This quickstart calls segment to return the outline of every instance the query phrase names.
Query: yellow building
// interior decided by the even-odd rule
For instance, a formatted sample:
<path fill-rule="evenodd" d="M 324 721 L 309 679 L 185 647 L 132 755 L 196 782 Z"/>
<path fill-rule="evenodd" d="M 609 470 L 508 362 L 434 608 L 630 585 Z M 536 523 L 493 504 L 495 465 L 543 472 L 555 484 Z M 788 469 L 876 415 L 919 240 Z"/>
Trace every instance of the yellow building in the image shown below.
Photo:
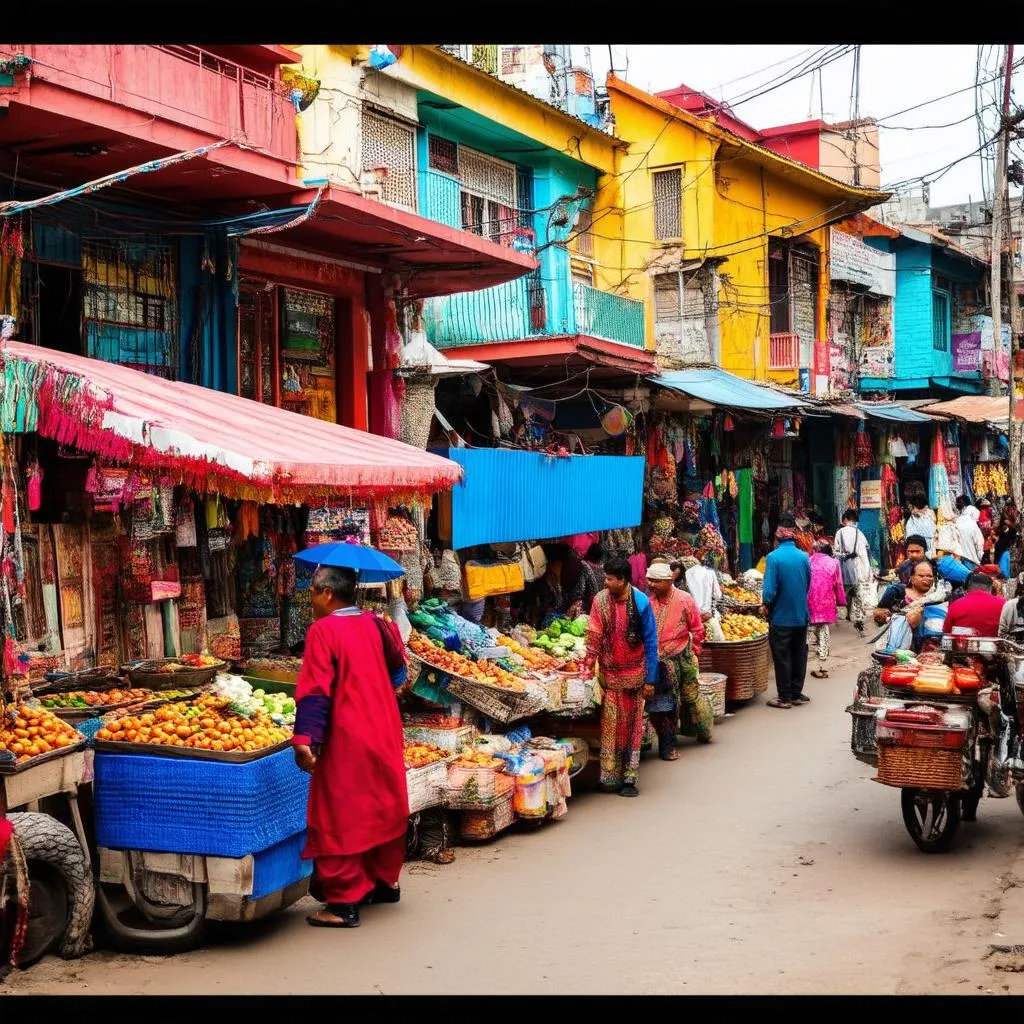
<path fill-rule="evenodd" d="M 595 205 L 594 232 L 618 251 L 615 271 L 606 250 L 604 286 L 646 302 L 646 336 L 666 369 L 713 362 L 742 377 L 797 385 L 801 369 L 813 368 L 815 342 L 827 338 L 826 314 L 829 291 L 829 225 L 884 201 L 888 196 L 875 189 L 847 185 L 809 167 L 783 157 L 610 75 L 607 84 L 618 136 L 630 142 L 628 152 L 620 155 L 617 171 L 601 180 Z"/>

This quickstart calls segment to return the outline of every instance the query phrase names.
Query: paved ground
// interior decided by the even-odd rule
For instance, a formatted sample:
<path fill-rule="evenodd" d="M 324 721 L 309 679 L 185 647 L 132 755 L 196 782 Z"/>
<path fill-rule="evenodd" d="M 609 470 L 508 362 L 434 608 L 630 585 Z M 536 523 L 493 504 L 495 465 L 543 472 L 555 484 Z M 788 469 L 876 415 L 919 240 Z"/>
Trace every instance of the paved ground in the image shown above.
<path fill-rule="evenodd" d="M 203 951 L 173 958 L 125 958 L 101 952 L 71 964 L 52 959 L 13 977 L 6 988 L 14 993 L 185 994 L 562 993 L 599 994 L 1024 993 L 1024 958 L 990 953 L 989 944 L 1024 944 L 1024 822 L 1014 800 L 983 800 L 977 824 L 963 825 L 954 851 L 941 857 L 920 854 L 901 825 L 898 792 L 870 781 L 871 771 L 850 755 L 847 705 L 867 652 L 840 623 L 832 680 L 808 680 L 812 704 L 785 712 L 764 707 L 764 697 L 719 725 L 712 747 L 686 745 L 679 763 L 643 762 L 640 799 L 585 793 L 571 800 L 568 818 L 531 833 L 508 834 L 481 848 L 461 849 L 451 866 L 410 865 L 403 877 L 403 903 L 367 910 L 358 932 L 330 932 L 307 927 L 308 900 L 272 921 L 228 935 Z"/>

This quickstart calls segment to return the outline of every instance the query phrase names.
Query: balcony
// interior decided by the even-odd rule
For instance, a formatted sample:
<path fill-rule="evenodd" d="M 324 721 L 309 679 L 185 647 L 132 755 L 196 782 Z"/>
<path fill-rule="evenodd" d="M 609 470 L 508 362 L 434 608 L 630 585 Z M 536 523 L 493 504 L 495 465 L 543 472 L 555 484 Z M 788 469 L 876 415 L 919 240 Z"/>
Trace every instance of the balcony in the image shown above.
<path fill-rule="evenodd" d="M 32 105 L 86 123 L 91 123 L 89 101 L 100 101 L 143 115 L 133 123 L 142 128 L 147 116 L 219 139 L 237 139 L 268 156 L 293 163 L 299 159 L 295 109 L 290 97 L 290 90 L 271 74 L 260 72 L 191 45 L 136 45 L 36 44 L 20 46 L 1 44 L 0 59 L 22 53 L 31 60 L 26 84 L 20 88 Z M 53 88 L 65 95 L 36 99 L 32 94 L 36 89 L 44 93 Z M 274 60 L 262 65 L 269 70 Z M 20 87 L 15 83 L 15 99 Z"/>
<path fill-rule="evenodd" d="M 430 301 L 425 310 L 425 323 L 428 339 L 440 349 L 550 337 L 582 335 L 643 350 L 645 319 L 643 302 L 621 297 L 578 283 L 573 284 L 564 319 L 557 321 L 549 314 L 548 297 L 533 277 L 526 277 L 486 290 L 458 294 Z"/>
<path fill-rule="evenodd" d="M 793 332 L 769 334 L 769 370 L 776 371 L 795 370 L 800 368 L 800 339 L 798 334 Z"/>

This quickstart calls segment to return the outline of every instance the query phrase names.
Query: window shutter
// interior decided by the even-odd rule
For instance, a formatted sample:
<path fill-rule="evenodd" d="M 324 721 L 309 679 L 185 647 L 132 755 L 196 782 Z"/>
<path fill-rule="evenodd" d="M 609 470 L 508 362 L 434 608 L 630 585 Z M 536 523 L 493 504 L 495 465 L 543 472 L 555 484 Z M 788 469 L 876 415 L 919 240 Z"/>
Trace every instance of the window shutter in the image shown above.
<path fill-rule="evenodd" d="M 655 239 L 659 241 L 682 238 L 681 179 L 681 169 L 676 168 L 669 170 L 652 172 L 652 180 L 655 220 Z"/>
<path fill-rule="evenodd" d="M 409 209 L 414 209 L 416 205 L 415 158 L 415 134 L 412 128 L 393 120 L 376 114 L 364 107 L 362 115 L 362 165 L 365 172 L 385 167 L 387 171 L 381 182 L 381 197 L 385 202 Z"/>

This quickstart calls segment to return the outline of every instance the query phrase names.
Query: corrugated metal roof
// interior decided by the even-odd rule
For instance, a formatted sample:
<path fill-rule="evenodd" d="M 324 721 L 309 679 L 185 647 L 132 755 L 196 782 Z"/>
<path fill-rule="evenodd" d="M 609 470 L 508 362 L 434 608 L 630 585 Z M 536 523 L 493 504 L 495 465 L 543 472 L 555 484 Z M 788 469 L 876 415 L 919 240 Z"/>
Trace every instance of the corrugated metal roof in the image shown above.
<path fill-rule="evenodd" d="M 880 403 L 855 403 L 856 407 L 872 418 L 893 422 L 906 423 L 930 423 L 934 422 L 931 417 L 915 411 L 897 402 L 882 402 Z"/>
<path fill-rule="evenodd" d="M 764 411 L 800 408 L 807 404 L 800 399 L 754 383 L 739 377 L 719 368 L 674 371 L 650 378 L 651 382 L 702 400 L 713 405 L 740 409 L 745 408 Z"/>
<path fill-rule="evenodd" d="M 1009 417 L 1008 398 L 988 396 L 964 396 L 952 400 L 930 404 L 922 408 L 923 412 L 940 414 L 964 420 L 968 422 L 1005 424 Z"/>
<path fill-rule="evenodd" d="M 579 533 L 639 526 L 642 517 L 645 459 L 641 456 L 573 456 L 557 458 L 540 453 L 505 449 L 475 449 L 451 448 L 442 453 L 465 469 L 464 482 L 452 489 L 453 546 L 456 550 L 477 545 L 557 538 Z"/>

